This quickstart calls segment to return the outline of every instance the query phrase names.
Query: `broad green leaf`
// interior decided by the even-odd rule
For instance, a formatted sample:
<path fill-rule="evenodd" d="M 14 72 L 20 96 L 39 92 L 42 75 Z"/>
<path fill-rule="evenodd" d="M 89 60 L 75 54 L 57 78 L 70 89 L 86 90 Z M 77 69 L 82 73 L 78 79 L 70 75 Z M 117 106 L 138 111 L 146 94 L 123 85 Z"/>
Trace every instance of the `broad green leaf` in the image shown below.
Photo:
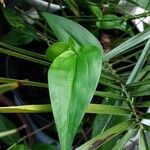
<path fill-rule="evenodd" d="M 131 114 L 131 110 L 121 107 L 117 106 L 109 105 L 100 104 L 102 105 L 93 104 L 90 104 L 87 110 L 87 112 L 103 114 L 107 114 L 118 115 L 126 115 Z"/>
<path fill-rule="evenodd" d="M 10 145 L 18 141 L 20 137 L 18 130 L 17 131 L 16 127 L 12 122 L 2 115 L 0 115 L 0 137 L 3 142 L 9 145 Z"/>
<path fill-rule="evenodd" d="M 19 84 L 16 82 L 12 82 L 14 83 L 2 84 L 0 86 L 0 94 L 2 94 L 11 90 L 13 90 L 19 87 Z"/>
<path fill-rule="evenodd" d="M 57 128 L 61 145 L 61 150 L 67 150 L 71 149 L 71 147 L 73 140 L 87 107 L 89 104 L 93 96 L 100 77 L 102 61 L 102 56 L 98 48 L 94 46 L 90 45 L 86 45 L 81 47 L 77 54 L 70 50 L 58 56 L 54 61 L 49 70 L 48 75 L 48 81 L 52 108 Z"/>
<path fill-rule="evenodd" d="M 105 15 L 101 18 L 99 19 L 101 20 L 96 22 L 97 27 L 104 29 L 117 29 L 127 32 L 128 31 L 127 24 L 124 20 L 124 19 L 115 15 Z"/>
<path fill-rule="evenodd" d="M 70 37 L 80 45 L 83 46 L 81 45 L 89 44 L 93 45 L 97 47 L 102 51 L 102 47 L 100 43 L 96 38 L 96 37 L 83 27 L 77 23 L 63 17 L 44 12 L 42 14 L 48 23 L 49 25 L 52 29 L 59 41 L 65 42 L 69 42 L 68 41 Z"/>
<path fill-rule="evenodd" d="M 77 150 L 95 150 L 105 143 L 106 142 L 113 138 L 114 137 L 125 131 L 129 128 L 133 126 L 134 125 L 134 121 L 133 121 L 129 120 L 131 121 L 126 121 L 122 122 L 111 128 L 107 130 L 95 137 L 90 140 L 76 149 Z"/>
<path fill-rule="evenodd" d="M 133 47 L 133 46 L 137 46 L 135 45 L 139 44 L 144 41 L 150 38 L 150 28 L 147 28 L 147 29 L 143 31 L 143 32 L 136 35 L 128 40 L 117 47 L 113 49 L 108 53 L 105 55 L 105 59 L 109 59 L 108 60 L 120 55 L 130 51 L 131 50 L 133 49 L 129 49 Z"/>
<path fill-rule="evenodd" d="M 150 148 L 146 138 L 146 136 L 143 129 L 140 129 L 139 143 L 139 150 L 149 150 Z"/>
<path fill-rule="evenodd" d="M 55 43 L 48 47 L 48 49 L 46 51 L 46 55 L 49 61 L 52 61 L 58 56 L 62 53 L 68 50 L 69 49 L 69 45 L 67 43 L 61 42 L 57 42 L 59 43 Z"/>
<path fill-rule="evenodd" d="M 134 82 L 138 74 L 141 70 L 150 52 L 149 48 L 150 50 L 150 39 L 149 39 L 144 48 L 138 60 L 138 61 L 135 66 L 128 79 L 126 84 L 130 84 L 130 83 Z"/>
<path fill-rule="evenodd" d="M 132 128 L 128 131 L 127 132 L 116 144 L 112 149 L 113 150 L 122 150 L 125 145 L 130 139 L 131 138 L 134 136 L 137 131 L 137 129 Z"/>

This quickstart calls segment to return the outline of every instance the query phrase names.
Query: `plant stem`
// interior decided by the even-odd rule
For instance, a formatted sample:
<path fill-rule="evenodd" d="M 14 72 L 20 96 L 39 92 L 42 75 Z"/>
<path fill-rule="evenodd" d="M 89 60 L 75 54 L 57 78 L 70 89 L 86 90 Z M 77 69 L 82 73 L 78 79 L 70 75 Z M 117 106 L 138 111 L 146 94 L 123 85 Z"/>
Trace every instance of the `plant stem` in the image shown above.
<path fill-rule="evenodd" d="M 35 82 L 27 80 L 23 80 L 13 79 L 0 77 L 0 83 L 9 83 L 16 82 L 20 84 L 18 85 L 31 86 L 44 88 L 48 88 L 48 84 L 45 83 Z"/>
<path fill-rule="evenodd" d="M 24 54 L 32 57 L 41 59 L 42 60 L 47 60 L 46 56 L 41 54 L 37 53 L 22 49 L 23 48 L 19 48 L 8 44 L 6 44 L 2 42 L 0 42 L 0 46 L 4 47 L 5 48 L 9 49 L 13 51 L 18 52 L 22 54 Z"/>
<path fill-rule="evenodd" d="M 8 55 L 16 57 L 22 59 L 32 62 L 40 64 L 46 66 L 50 66 L 50 63 L 46 61 L 41 60 L 39 59 L 24 55 L 25 54 L 21 54 L 17 52 L 13 52 L 13 51 L 1 48 L 0 47 L 0 52 Z"/>

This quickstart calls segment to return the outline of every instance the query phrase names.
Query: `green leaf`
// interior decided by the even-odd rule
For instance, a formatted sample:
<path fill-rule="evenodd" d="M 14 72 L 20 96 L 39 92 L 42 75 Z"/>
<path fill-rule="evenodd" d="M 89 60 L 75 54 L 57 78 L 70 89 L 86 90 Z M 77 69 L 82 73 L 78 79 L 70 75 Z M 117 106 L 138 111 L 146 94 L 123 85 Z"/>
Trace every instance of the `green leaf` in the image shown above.
<path fill-rule="evenodd" d="M 102 47 L 100 43 L 96 38 L 96 37 L 83 27 L 77 23 L 63 17 L 44 12 L 42 14 L 48 23 L 49 25 L 52 29 L 59 41 L 65 42 L 69 42 L 68 41 L 70 37 L 75 41 L 81 46 L 81 45 L 90 44 L 95 46 L 99 48 L 100 51 L 102 51 Z"/>
<path fill-rule="evenodd" d="M 43 60 L 47 60 L 46 56 L 38 53 L 27 50 L 17 47 L 7 44 L 0 42 L 0 46 L 5 47 L 3 48 L 10 49 L 12 51 L 18 52 L 18 53 L 27 55 L 31 57 L 37 58 Z"/>
<path fill-rule="evenodd" d="M 0 48 L 0 53 L 2 53 L 15 57 L 26 60 L 32 62 L 40 64 L 47 66 L 50 66 L 50 63 L 47 61 L 46 61 L 36 58 L 26 55 L 22 54 L 19 52 L 15 52 L 11 50 L 3 49 L 5 48 Z"/>
<path fill-rule="evenodd" d="M 102 105 L 93 104 L 90 104 L 87 110 L 87 112 L 92 113 L 106 114 L 119 115 L 126 115 L 131 114 L 131 110 L 121 107 L 117 106 L 109 105 L 100 104 Z"/>
<path fill-rule="evenodd" d="M 146 138 L 146 136 L 143 129 L 140 129 L 139 143 L 139 150 L 149 150 L 150 148 Z"/>
<path fill-rule="evenodd" d="M 29 146 L 28 148 L 27 144 L 17 144 L 17 145 L 11 148 L 11 150 L 29 150 Z"/>
<path fill-rule="evenodd" d="M 147 29 L 143 31 L 143 32 L 136 35 L 128 40 L 117 47 L 113 49 L 108 53 L 105 55 L 105 59 L 111 59 L 115 57 L 130 51 L 131 50 L 133 49 L 129 49 L 133 47 L 133 46 L 137 46 L 135 45 L 139 44 L 144 41 L 150 38 L 150 28 L 147 28 Z"/>
<path fill-rule="evenodd" d="M 24 30 L 24 32 L 21 32 L 17 30 L 12 30 L 14 31 L 11 31 L 4 36 L 1 41 L 8 44 L 16 46 L 21 45 L 27 44 L 30 43 L 34 38 L 35 40 L 35 35 L 33 34 L 32 33 L 30 30 Z"/>
<path fill-rule="evenodd" d="M 122 122 L 111 128 L 105 131 L 92 139 L 87 142 L 76 149 L 77 150 L 95 150 L 105 143 L 106 142 L 113 138 L 114 137 L 125 131 L 129 128 L 133 126 L 134 125 L 134 121 L 133 121 L 129 120 L 131 121 L 126 121 Z"/>
<path fill-rule="evenodd" d="M 19 84 L 16 82 L 12 83 L 4 84 L 0 85 L 0 94 L 2 94 L 11 90 L 13 90 L 19 87 Z"/>
<path fill-rule="evenodd" d="M 150 50 L 150 39 L 149 39 L 144 48 L 138 60 L 138 61 L 135 66 L 128 79 L 126 84 L 129 84 L 135 81 L 135 80 L 142 68 L 150 52 L 149 48 Z"/>
<path fill-rule="evenodd" d="M 20 16 L 18 14 L 14 9 L 8 8 L 4 8 L 3 11 L 3 13 L 6 19 L 12 27 L 16 28 L 20 28 L 24 27 L 23 20 L 24 19 Z"/>
<path fill-rule="evenodd" d="M 146 119 L 150 119 L 150 113 L 145 113 L 141 115 L 140 116 L 140 117 Z"/>
<path fill-rule="evenodd" d="M 99 5 L 95 5 L 97 4 L 91 2 L 90 4 L 90 8 L 95 16 L 99 19 L 101 19 L 103 14 L 101 10 L 98 6 Z"/>
<path fill-rule="evenodd" d="M 48 104 L 43 104 L 41 105 L 27 105 L 13 106 L 4 107 L 0 107 L 0 113 L 39 113 L 50 112 L 51 110 L 51 106 Z"/>
<path fill-rule="evenodd" d="M 69 45 L 66 43 L 62 42 L 58 42 L 53 44 L 49 47 L 48 48 L 46 51 L 46 55 L 49 61 L 52 61 L 58 56 L 62 53 L 68 50 L 69 49 Z"/>
<path fill-rule="evenodd" d="M 66 150 L 70 149 L 76 132 L 82 119 L 87 107 L 89 104 L 93 96 L 100 77 L 102 62 L 102 56 L 98 48 L 94 46 L 90 45 L 86 45 L 81 47 L 77 54 L 70 50 L 58 56 L 54 61 L 49 70 L 48 75 L 48 81 L 52 108 L 57 128 L 61 145 L 61 150 Z"/>
<path fill-rule="evenodd" d="M 67 4 L 68 5 L 70 10 L 74 12 L 73 13 L 77 16 L 81 15 L 80 14 L 76 0 L 64 0 L 65 4 L 66 2 Z"/>
<path fill-rule="evenodd" d="M 127 24 L 124 20 L 124 19 L 115 15 L 105 15 L 101 18 L 99 19 L 101 20 L 96 22 L 97 27 L 104 29 L 118 29 L 123 31 L 128 32 Z"/>
<path fill-rule="evenodd" d="M 48 88 L 48 84 L 44 83 L 37 82 L 26 80 L 24 80 L 12 79 L 8 78 L 0 77 L 0 83 L 10 83 L 17 82 L 21 84 L 21 85 L 28 86 L 33 86 L 37 87 Z"/>
<path fill-rule="evenodd" d="M 145 128 L 143 129 L 147 131 L 150 132 L 150 126 L 146 125 L 147 124 L 143 124 L 141 125 Z"/>
<path fill-rule="evenodd" d="M 10 145 L 18 141 L 20 137 L 19 133 L 18 133 L 16 129 L 15 131 L 14 133 L 13 130 L 17 128 L 16 127 L 10 120 L 9 120 L 5 117 L 1 115 L 0 116 L 0 133 L 1 131 L 0 136 L 2 141 L 3 139 L 3 142 L 9 145 Z M 12 131 L 10 131 L 11 129 Z"/>
<path fill-rule="evenodd" d="M 54 146 L 49 144 L 38 143 L 34 145 L 33 144 L 32 150 L 43 150 L 41 149 L 46 150 L 56 150 L 58 149 Z"/>
<path fill-rule="evenodd" d="M 147 101 L 143 102 L 135 104 L 135 107 L 150 107 L 150 101 Z"/>
<path fill-rule="evenodd" d="M 116 144 L 112 149 L 113 150 L 122 150 L 125 145 L 130 139 L 131 138 L 134 136 L 137 131 L 137 129 L 132 128 L 128 131 L 127 132 Z"/>
<path fill-rule="evenodd" d="M 145 1 L 141 0 L 132 0 L 132 2 L 134 2 L 139 6 L 145 9 L 146 10 L 150 10 L 150 1 L 148 0 L 143 0 Z"/>

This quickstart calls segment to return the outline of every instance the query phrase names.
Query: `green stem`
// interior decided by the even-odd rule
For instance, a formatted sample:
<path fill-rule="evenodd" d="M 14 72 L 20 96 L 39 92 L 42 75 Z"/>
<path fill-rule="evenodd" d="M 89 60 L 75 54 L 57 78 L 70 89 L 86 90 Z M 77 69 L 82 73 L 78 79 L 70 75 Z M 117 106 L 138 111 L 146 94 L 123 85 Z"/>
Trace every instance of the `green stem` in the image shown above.
<path fill-rule="evenodd" d="M 47 62 L 47 57 L 44 55 L 37 53 L 22 49 L 23 48 L 19 48 L 8 44 L 6 44 L 2 42 L 0 42 L 0 46 L 4 47 L 5 48 L 9 49 L 16 52 L 27 55 L 31 57 L 37 58 L 42 60 L 46 60 Z"/>
<path fill-rule="evenodd" d="M 23 80 L 13 79 L 0 77 L 0 83 L 9 83 L 16 82 L 20 84 L 18 85 L 31 86 L 44 88 L 48 88 L 48 84 L 45 83 L 35 82 L 27 80 Z"/>
<path fill-rule="evenodd" d="M 24 55 L 25 54 L 16 53 L 18 52 L 13 52 L 13 51 L 1 48 L 0 47 L 0 52 L 11 56 L 26 60 L 32 62 L 40 64 L 46 66 L 50 66 L 50 63 L 46 61 L 41 60 L 39 59 Z"/>

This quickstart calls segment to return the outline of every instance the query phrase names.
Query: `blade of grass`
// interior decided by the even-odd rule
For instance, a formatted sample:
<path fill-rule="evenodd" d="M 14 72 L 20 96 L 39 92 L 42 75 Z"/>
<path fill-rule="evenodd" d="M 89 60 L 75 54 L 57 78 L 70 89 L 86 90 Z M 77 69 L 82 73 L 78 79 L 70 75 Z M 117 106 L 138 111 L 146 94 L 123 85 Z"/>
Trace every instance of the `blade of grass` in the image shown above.
<path fill-rule="evenodd" d="M 120 123 L 113 127 L 107 130 L 101 134 L 93 138 L 76 149 L 77 150 L 95 150 L 105 143 L 106 142 L 113 138 L 114 137 L 127 130 L 127 129 L 132 127 L 135 123 L 132 119 L 132 122 L 130 119 L 129 121 L 125 121 Z"/>
<path fill-rule="evenodd" d="M 146 102 L 137 103 L 136 102 L 135 107 L 150 107 L 150 101 L 144 101 Z"/>
<path fill-rule="evenodd" d="M 145 133 L 143 129 L 140 129 L 139 143 L 139 150 L 149 150 L 150 148 L 148 143 L 147 140 Z"/>
<path fill-rule="evenodd" d="M 41 60 L 47 60 L 47 57 L 44 55 L 37 53 L 22 49 L 23 48 L 19 48 L 8 44 L 6 44 L 2 42 L 0 42 L 0 46 L 1 46 L 8 49 L 12 51 L 18 52 L 18 53 L 27 55 L 31 57 L 37 58 Z"/>
<path fill-rule="evenodd" d="M 133 128 L 132 128 L 120 139 L 112 149 L 113 150 L 122 150 L 125 145 L 130 139 L 131 138 L 134 136 L 137 131 L 137 129 Z"/>
<path fill-rule="evenodd" d="M 119 107 L 111 105 L 109 105 L 99 104 L 101 105 L 95 104 L 90 104 L 87 110 L 88 113 L 94 113 L 101 114 L 105 114 L 120 115 L 127 115 L 132 113 L 131 110 L 121 107 L 117 106 Z"/>
<path fill-rule="evenodd" d="M 8 78 L 0 77 L 0 83 L 8 83 L 17 82 L 21 85 L 28 86 L 33 86 L 37 87 L 48 88 L 48 84 L 44 83 L 30 81 L 28 80 L 24 80 L 12 79 Z"/>
<path fill-rule="evenodd" d="M 150 38 L 147 43 L 146 44 L 146 45 L 143 50 L 143 51 L 138 60 L 138 61 L 135 66 L 128 79 L 126 83 L 126 84 L 130 84 L 130 83 L 134 82 L 138 74 L 141 70 L 146 60 L 148 55 L 149 55 L 150 51 Z"/>
<path fill-rule="evenodd" d="M 0 113 L 46 113 L 51 112 L 51 105 L 49 104 L 44 104 L 40 105 L 26 105 L 14 106 L 4 107 L 0 107 Z M 91 113 L 104 114 L 121 115 L 130 115 L 131 113 L 131 111 L 127 109 L 122 107 L 120 109 L 120 107 L 105 105 L 94 104 L 90 104 L 87 109 L 86 112 L 87 113 Z M 118 113 L 119 111 L 120 113 L 120 114 Z"/>
<path fill-rule="evenodd" d="M 150 28 L 147 28 L 144 32 L 140 33 L 133 37 L 128 40 L 119 46 L 115 48 L 105 55 L 105 59 L 106 59 L 108 60 L 120 55 L 129 51 L 130 51 L 130 48 L 137 45 L 138 44 L 150 38 Z"/>
<path fill-rule="evenodd" d="M 19 84 L 17 82 L 13 82 L 13 83 L 4 84 L 0 85 L 0 94 L 2 94 L 11 90 L 13 90 L 19 87 Z"/>
<path fill-rule="evenodd" d="M 26 60 L 32 62 L 47 66 L 50 66 L 50 63 L 46 61 L 45 61 L 35 58 L 28 56 L 15 52 L 13 52 L 13 51 L 1 48 L 0 49 L 0 53 L 2 53 L 15 57 Z"/>

